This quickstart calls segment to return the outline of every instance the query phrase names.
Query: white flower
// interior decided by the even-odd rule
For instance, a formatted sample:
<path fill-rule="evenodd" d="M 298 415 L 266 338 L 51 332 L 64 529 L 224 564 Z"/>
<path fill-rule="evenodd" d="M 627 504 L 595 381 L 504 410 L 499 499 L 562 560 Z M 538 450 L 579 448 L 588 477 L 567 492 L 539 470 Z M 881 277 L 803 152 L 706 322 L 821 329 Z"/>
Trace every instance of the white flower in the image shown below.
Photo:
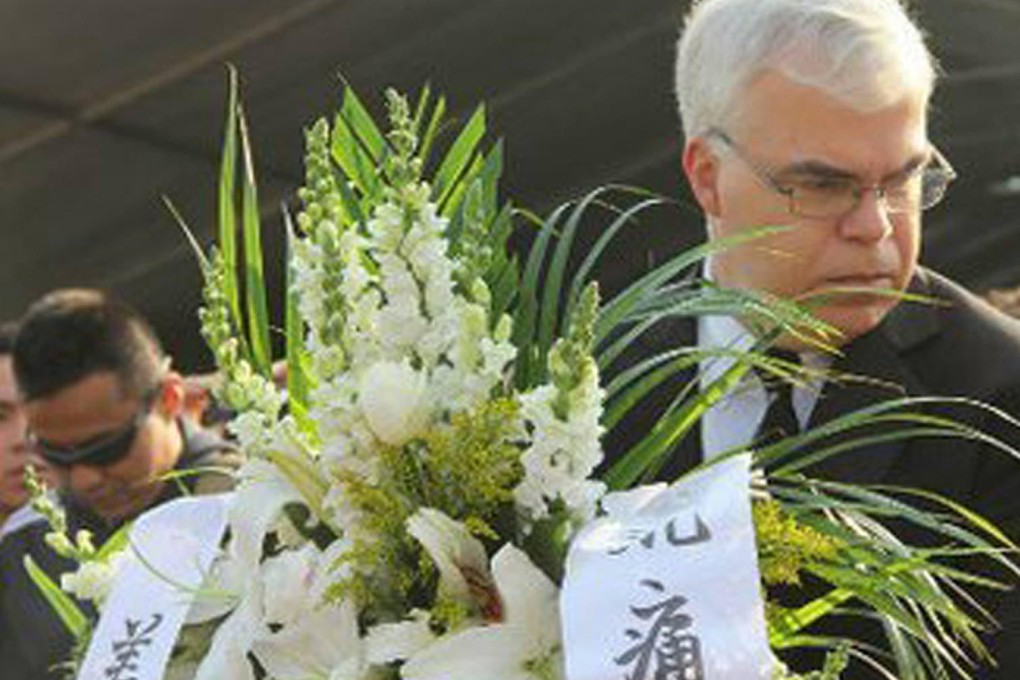
<path fill-rule="evenodd" d="M 265 620 L 270 623 L 288 625 L 303 616 L 318 603 L 312 592 L 312 587 L 319 563 L 319 552 L 313 545 L 306 545 L 303 549 L 296 551 L 285 551 L 266 560 L 262 566 L 262 578 L 265 588 L 264 602 Z"/>
<path fill-rule="evenodd" d="M 415 609 L 411 613 L 412 619 L 395 623 L 382 624 L 369 629 L 365 639 L 368 660 L 374 664 L 385 664 L 395 661 L 407 659 L 436 641 L 436 637 L 430 628 L 428 611 Z"/>
<path fill-rule="evenodd" d="M 564 677 L 559 618 L 557 587 L 529 559 L 521 550 L 507 543 L 493 558 L 492 571 L 503 604 L 505 617 L 502 623 L 473 627 L 443 638 L 408 660 L 401 670 L 403 680 L 443 680 L 477 678 L 488 680 L 548 680 Z"/>
<path fill-rule="evenodd" d="M 109 594 L 124 564 L 133 558 L 130 550 L 124 550 L 113 555 L 107 560 L 91 560 L 81 563 L 76 571 L 63 574 L 61 578 L 61 589 L 83 600 L 90 600 L 100 606 Z"/>
<path fill-rule="evenodd" d="M 366 370 L 359 381 L 358 403 L 373 433 L 382 441 L 390 445 L 399 446 L 423 432 L 429 423 L 430 410 L 427 395 L 427 378 L 404 361 L 400 363 L 390 362 L 378 362 Z"/>
<path fill-rule="evenodd" d="M 469 603 L 476 603 L 477 588 L 489 580 L 487 559 L 483 545 L 463 525 L 437 510 L 430 508 L 422 508 L 406 521 L 408 533 L 420 542 L 435 563 L 440 573 L 440 590 L 448 596 Z"/>
<path fill-rule="evenodd" d="M 368 680 L 371 670 L 365 657 L 364 646 L 359 636 L 356 608 L 349 601 L 338 605 L 325 605 L 307 613 L 298 621 L 271 635 L 265 636 L 253 643 L 252 651 L 273 680 L 306 680 L 310 678 L 328 678 L 332 680 Z"/>

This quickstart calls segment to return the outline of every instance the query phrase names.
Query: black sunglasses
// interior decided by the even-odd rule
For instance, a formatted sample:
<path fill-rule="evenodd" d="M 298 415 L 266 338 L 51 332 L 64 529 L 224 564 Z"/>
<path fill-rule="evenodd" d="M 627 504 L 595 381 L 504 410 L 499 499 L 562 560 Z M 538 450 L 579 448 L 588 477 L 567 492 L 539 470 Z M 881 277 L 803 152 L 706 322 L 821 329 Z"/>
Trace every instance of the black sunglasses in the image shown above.
<path fill-rule="evenodd" d="M 85 464 L 93 466 L 106 466 L 117 462 L 126 456 L 134 442 L 138 432 L 150 412 L 161 387 L 157 386 L 146 393 L 143 397 L 141 405 L 138 411 L 125 426 L 115 432 L 103 435 L 86 443 L 72 447 L 62 447 L 54 445 L 29 433 L 28 437 L 32 446 L 46 462 L 57 467 L 69 467 L 74 465 Z"/>

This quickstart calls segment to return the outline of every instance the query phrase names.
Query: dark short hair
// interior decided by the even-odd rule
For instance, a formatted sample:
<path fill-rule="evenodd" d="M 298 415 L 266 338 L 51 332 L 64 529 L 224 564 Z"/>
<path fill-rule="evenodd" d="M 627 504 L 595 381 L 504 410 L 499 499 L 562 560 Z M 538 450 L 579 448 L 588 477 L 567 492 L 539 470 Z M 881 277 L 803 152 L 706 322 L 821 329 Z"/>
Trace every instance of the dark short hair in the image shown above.
<path fill-rule="evenodd" d="M 17 333 L 19 327 L 17 322 L 10 321 L 8 322 L 0 323 L 0 356 L 12 354 Z"/>
<path fill-rule="evenodd" d="M 49 293 L 33 304 L 21 321 L 13 352 L 15 374 L 23 396 L 27 401 L 50 396 L 96 373 L 111 371 L 116 374 L 121 389 L 126 397 L 140 397 L 156 386 L 164 369 L 164 354 L 158 339 L 151 327 L 140 314 L 127 304 L 102 291 L 87 289 L 65 289 Z"/>

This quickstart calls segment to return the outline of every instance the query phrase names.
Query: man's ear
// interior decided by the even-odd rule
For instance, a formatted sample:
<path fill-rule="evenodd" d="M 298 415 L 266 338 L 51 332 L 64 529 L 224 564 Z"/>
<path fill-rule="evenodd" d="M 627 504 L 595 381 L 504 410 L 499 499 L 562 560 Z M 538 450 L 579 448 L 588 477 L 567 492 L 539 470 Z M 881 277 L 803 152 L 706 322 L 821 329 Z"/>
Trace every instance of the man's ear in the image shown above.
<path fill-rule="evenodd" d="M 184 381 L 181 375 L 175 371 L 168 371 L 162 381 L 156 407 L 160 414 L 170 418 L 176 418 L 182 413 L 184 405 L 185 391 Z"/>
<path fill-rule="evenodd" d="M 683 169 L 693 193 L 703 212 L 709 217 L 718 217 L 720 210 L 720 201 L 718 188 L 719 160 L 710 143 L 704 137 L 694 137 L 687 141 L 684 148 L 682 158 Z"/>

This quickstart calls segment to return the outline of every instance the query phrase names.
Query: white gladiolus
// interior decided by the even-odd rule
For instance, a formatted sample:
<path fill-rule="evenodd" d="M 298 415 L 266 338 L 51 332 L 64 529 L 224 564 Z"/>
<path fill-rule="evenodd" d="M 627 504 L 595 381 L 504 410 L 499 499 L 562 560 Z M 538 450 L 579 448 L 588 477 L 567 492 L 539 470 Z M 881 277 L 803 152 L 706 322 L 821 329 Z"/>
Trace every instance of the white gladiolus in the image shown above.
<path fill-rule="evenodd" d="M 359 381 L 358 404 L 373 433 L 384 443 L 395 446 L 400 446 L 423 432 L 428 426 L 430 411 L 427 393 L 428 386 L 426 376 L 412 368 L 408 362 L 378 362 L 366 370 Z"/>

